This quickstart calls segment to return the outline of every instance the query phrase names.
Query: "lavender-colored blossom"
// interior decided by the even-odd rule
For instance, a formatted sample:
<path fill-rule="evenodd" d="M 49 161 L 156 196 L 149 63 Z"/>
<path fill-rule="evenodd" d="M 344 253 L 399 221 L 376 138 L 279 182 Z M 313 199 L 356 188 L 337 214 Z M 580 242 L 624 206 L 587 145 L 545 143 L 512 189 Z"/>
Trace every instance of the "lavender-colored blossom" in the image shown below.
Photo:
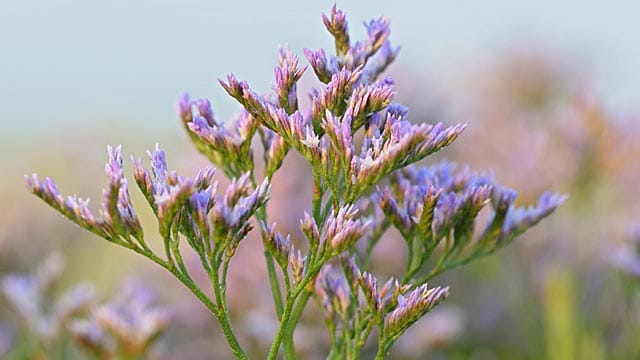
<path fill-rule="evenodd" d="M 386 216 L 391 220 L 395 227 L 402 231 L 411 231 L 414 226 L 413 218 L 417 217 L 418 213 L 410 214 L 406 211 L 413 207 L 411 201 L 416 199 L 403 194 L 403 198 L 406 203 L 404 207 L 400 207 L 391 193 L 390 189 L 387 187 L 383 190 L 378 189 L 377 198 L 379 202 L 379 207 Z"/>
<path fill-rule="evenodd" d="M 53 308 L 54 318 L 61 322 L 66 323 L 76 316 L 87 310 L 89 306 L 93 304 L 95 300 L 96 291 L 94 287 L 87 283 L 80 283 L 69 289 L 58 299 Z"/>
<path fill-rule="evenodd" d="M 268 102 L 261 96 L 252 91 L 246 81 L 238 81 L 233 74 L 229 74 L 227 77 L 227 81 L 220 80 L 219 82 L 228 94 L 237 100 L 251 116 L 264 122 L 266 118 L 266 106 Z M 264 126 L 270 127 L 268 123 Z M 272 130 L 276 129 L 271 128 Z"/>
<path fill-rule="evenodd" d="M 388 39 L 390 34 L 389 21 L 383 18 L 374 19 L 364 23 L 367 33 L 367 37 L 362 41 L 357 41 L 355 44 L 351 45 L 349 37 L 345 13 L 333 7 L 329 16 L 323 14 L 323 21 L 327 29 L 333 36 L 335 41 L 336 55 L 336 61 L 339 67 L 343 67 L 352 70 L 358 67 L 365 65 L 371 57 L 377 54 L 379 55 L 379 60 L 373 62 L 365 77 L 369 81 L 374 81 L 377 77 L 393 60 L 397 53 L 397 49 L 392 49 Z M 321 81 L 326 82 L 326 66 L 322 66 L 327 62 L 319 52 L 315 52 L 307 55 Z"/>
<path fill-rule="evenodd" d="M 358 278 L 358 282 L 364 294 L 365 299 L 371 308 L 376 312 L 380 313 L 382 310 L 382 306 L 380 297 L 378 293 L 378 289 L 377 280 L 373 274 L 365 272 Z"/>
<path fill-rule="evenodd" d="M 292 247 L 290 251 L 289 260 L 289 265 L 291 269 L 292 276 L 296 284 L 301 282 L 305 273 L 307 264 L 307 256 L 304 256 L 300 250 L 296 250 Z"/>
<path fill-rule="evenodd" d="M 167 186 L 166 181 L 168 168 L 166 160 L 166 156 L 164 151 L 156 142 L 155 150 L 151 151 L 146 151 L 151 161 L 151 164 L 154 177 L 153 192 L 156 196 L 160 195 L 167 190 Z"/>
<path fill-rule="evenodd" d="M 182 93 L 179 97 L 175 104 L 175 108 L 176 112 L 179 116 L 183 123 L 186 124 L 192 121 L 192 113 L 191 109 L 192 103 L 188 93 Z"/>
<path fill-rule="evenodd" d="M 538 207 L 525 209 L 513 208 L 512 204 L 516 196 L 514 191 L 496 183 L 490 174 L 473 173 L 467 167 L 457 170 L 454 164 L 442 162 L 428 167 L 409 166 L 394 174 L 390 186 L 378 190 L 376 197 L 379 207 L 393 226 L 397 228 L 407 242 L 410 255 L 422 258 L 417 267 L 412 270 L 412 274 L 418 272 L 435 249 L 445 238 L 447 244 L 441 252 L 444 269 L 465 263 L 477 257 L 484 256 L 507 244 L 529 227 L 533 225 L 549 214 L 563 201 L 564 197 L 544 195 Z M 485 224 L 481 224 L 478 220 L 480 212 L 490 203 L 493 213 Z M 438 265 L 431 274 L 438 274 L 443 268 Z M 415 240 L 421 244 L 420 248 L 414 247 Z M 481 234 L 477 229 L 485 229 Z"/>
<path fill-rule="evenodd" d="M 42 199 L 48 204 L 75 223 L 98 235 L 113 241 L 120 241 L 129 242 L 129 235 L 139 240 L 143 238 L 142 229 L 129 198 L 127 182 L 123 175 L 121 148 L 108 147 L 109 159 L 105 167 L 108 180 L 107 186 L 103 192 L 104 200 L 99 216 L 95 216 L 88 207 L 89 201 L 75 196 L 70 196 L 65 199 L 59 192 L 58 187 L 51 178 L 46 178 L 44 182 L 40 181 L 37 175 L 25 176 L 27 187 L 31 192 Z"/>
<path fill-rule="evenodd" d="M 281 47 L 279 50 L 279 56 L 278 60 L 279 64 L 274 70 L 275 78 L 276 80 L 275 91 L 278 97 L 280 106 L 285 109 L 290 113 L 298 109 L 297 89 L 296 84 L 305 72 L 307 66 L 300 68 L 298 66 L 299 58 L 292 53 L 288 47 Z"/>
<path fill-rule="evenodd" d="M 323 14 L 322 18 L 326 28 L 333 36 L 335 40 L 335 45 L 336 53 L 340 56 L 346 54 L 350 48 L 350 43 L 346 18 L 346 14 L 341 10 L 337 9 L 335 5 L 334 5 L 329 16 Z"/>
<path fill-rule="evenodd" d="M 388 316 L 386 320 L 386 330 L 391 336 L 398 335 L 405 331 L 410 326 L 444 300 L 449 294 L 449 287 L 440 287 L 428 288 L 427 284 L 423 284 L 408 294 L 398 296 L 398 306 Z"/>
<path fill-rule="evenodd" d="M 367 49 L 370 49 L 368 53 L 374 53 L 379 49 L 386 43 L 388 38 L 390 34 L 389 24 L 389 20 L 381 17 L 380 18 L 371 20 L 367 23 L 366 21 L 364 24 L 366 28 L 368 37 L 366 41 L 367 45 Z"/>
<path fill-rule="evenodd" d="M 391 278 L 386 281 L 380 289 L 378 287 L 378 281 L 373 274 L 366 272 L 357 277 L 357 281 L 364 294 L 365 298 L 370 307 L 378 314 L 383 315 L 396 306 L 398 299 L 408 288 L 408 286 L 401 286 L 400 282 L 395 278 Z"/>
<path fill-rule="evenodd" d="M 198 115 L 206 120 L 208 126 L 212 127 L 219 126 L 215 119 L 214 116 L 210 101 L 207 99 L 197 99 L 193 103 L 198 112 Z"/>
<path fill-rule="evenodd" d="M 215 197 L 214 197 L 216 186 L 213 186 L 209 189 L 201 190 L 194 193 L 189 197 L 190 207 L 194 215 L 194 219 L 200 231 L 201 237 L 206 237 L 210 232 L 208 216 L 209 211 L 212 207 Z"/>
<path fill-rule="evenodd" d="M 267 120 L 270 125 L 268 127 L 273 128 L 281 136 L 288 146 L 292 146 L 302 155 L 309 160 L 317 158 L 318 152 L 317 147 L 319 143 L 318 137 L 312 127 L 307 118 L 304 117 L 300 111 L 296 111 L 290 115 L 283 109 L 267 103 L 266 110 L 268 115 Z"/>
<path fill-rule="evenodd" d="M 538 223 L 538 222 L 551 213 L 569 198 L 565 195 L 553 194 L 549 192 L 545 192 L 540 197 L 537 205 L 524 208 L 512 208 L 508 213 L 503 228 L 503 233 L 508 234 L 519 234 Z"/>
<path fill-rule="evenodd" d="M 107 358 L 114 357 L 117 351 L 117 341 L 113 337 L 109 336 L 105 329 L 96 322 L 88 319 L 76 319 L 69 326 L 69 330 L 73 337 L 73 338 L 82 348 L 87 350 L 99 358 Z"/>
<path fill-rule="evenodd" d="M 360 239 L 366 231 L 370 223 L 357 218 L 357 208 L 353 205 L 349 205 L 339 208 L 337 212 L 332 212 L 329 216 L 322 230 L 321 235 L 322 241 L 324 245 L 330 253 L 338 254 L 353 245 L 356 241 Z"/>
<path fill-rule="evenodd" d="M 351 70 L 343 68 L 338 72 L 333 74 L 330 81 L 319 90 L 314 90 L 311 94 L 311 118 L 315 124 L 320 124 L 328 110 L 338 115 L 343 115 L 346 109 L 344 102 L 349 96 L 358 82 L 362 74 L 362 67 Z"/>
<path fill-rule="evenodd" d="M 25 319 L 30 328 L 37 330 L 43 328 L 39 325 L 40 319 L 40 296 L 37 285 L 33 278 L 27 276 L 11 275 L 7 275 L 2 280 L 2 291 L 4 295 L 16 309 L 18 314 Z"/>
<path fill-rule="evenodd" d="M 374 81 L 380 76 L 396 58 L 400 49 L 399 47 L 394 48 L 389 41 L 385 41 L 376 53 L 368 59 L 367 63 L 364 69 L 363 77 L 363 81 L 367 83 Z"/>
<path fill-rule="evenodd" d="M 315 51 L 308 49 L 304 49 L 304 53 L 315 73 L 318 78 L 321 82 L 327 84 L 331 79 L 333 74 L 337 73 L 338 71 L 337 61 L 332 58 L 328 59 L 323 49 Z"/>
<path fill-rule="evenodd" d="M 122 152 L 121 146 L 114 148 L 110 146 L 107 147 L 109 159 L 104 168 L 108 178 L 108 184 L 103 192 L 104 202 L 103 210 L 104 226 L 108 228 L 115 233 L 120 233 L 131 234 L 137 239 L 143 239 L 142 229 L 135 213 L 129 197 L 127 181 L 124 176 Z"/>
<path fill-rule="evenodd" d="M 382 129 L 370 129 L 370 136 L 365 137 L 364 144 L 359 156 L 354 156 L 351 160 L 349 174 L 351 191 L 353 196 L 360 194 L 372 185 L 377 183 L 385 176 L 396 170 L 407 166 L 418 161 L 450 144 L 464 129 L 466 125 L 454 125 L 445 129 L 441 124 L 433 125 L 426 124 L 416 125 L 409 125 L 406 121 L 389 114 Z"/>
<path fill-rule="evenodd" d="M 290 259 L 291 241 L 290 235 L 284 236 L 275 230 L 275 224 L 270 225 L 262 224 L 262 226 L 265 230 L 263 232 L 263 241 L 265 245 L 265 248 L 269 249 L 280 266 L 285 270 Z"/>
<path fill-rule="evenodd" d="M 191 196 L 195 190 L 192 179 L 180 177 L 175 173 L 171 173 L 166 179 L 171 182 L 164 192 L 155 196 L 155 201 L 158 211 L 157 213 L 160 233 L 166 239 L 169 235 L 174 222 L 175 217 L 179 215 L 179 211 L 188 203 Z"/>
<path fill-rule="evenodd" d="M 517 196 L 517 192 L 512 189 L 494 184 L 492 188 L 491 199 L 493 208 L 497 211 L 502 211 L 506 212 L 514 202 Z"/>
<path fill-rule="evenodd" d="M 358 266 L 356 262 L 355 255 L 349 256 L 343 252 L 340 257 L 340 262 L 343 268 L 345 276 L 347 280 L 350 284 L 357 285 L 358 280 L 362 277 L 362 273 Z"/>
<path fill-rule="evenodd" d="M 322 269 L 316 281 L 316 292 L 324 309 L 329 317 L 336 316 L 344 321 L 346 320 L 347 310 L 350 300 L 350 290 L 344 278 L 335 271 L 331 265 L 325 265 Z"/>
<path fill-rule="evenodd" d="M 320 241 L 320 233 L 317 225 L 314 219 L 306 212 L 304 212 L 304 216 L 300 221 L 300 228 L 305 236 L 309 244 L 310 250 L 313 254 L 319 247 Z"/>
<path fill-rule="evenodd" d="M 241 111 L 238 117 L 223 126 L 217 123 L 212 117 L 212 112 L 205 107 L 205 109 L 198 109 L 199 114 L 194 115 L 191 121 L 184 125 L 197 146 L 199 151 L 209 158 L 212 162 L 223 169 L 229 177 L 238 176 L 243 172 L 250 171 L 253 167 L 252 157 L 253 157 L 250 147 L 251 140 L 257 128 L 257 124 L 255 118 L 245 111 Z M 208 104 L 208 100 L 199 100 L 199 102 Z M 211 119 L 207 119 L 208 115 Z"/>
<path fill-rule="evenodd" d="M 214 226 L 218 227 L 215 231 L 222 231 L 237 230 L 241 228 L 253 213 L 268 200 L 270 189 L 268 179 L 265 179 L 253 192 L 247 193 L 246 183 L 241 179 L 232 183 L 225 194 L 224 198 L 218 195 L 216 198 L 216 203 L 212 210 L 212 219 Z"/>
<path fill-rule="evenodd" d="M 268 177 L 272 177 L 275 172 L 281 167 L 283 161 L 289 150 L 289 146 L 286 142 L 283 137 L 268 128 L 262 127 L 260 130 L 260 135 L 264 149 L 265 175 Z"/>
<path fill-rule="evenodd" d="M 356 42 L 353 46 L 348 49 L 346 56 L 341 58 L 342 62 L 341 65 L 349 67 L 363 65 L 367 62 L 369 58 L 375 54 L 384 44 L 388 43 L 387 40 L 390 34 L 389 21 L 383 18 L 377 18 L 364 23 L 367 33 L 367 38 L 362 41 Z"/>
<path fill-rule="evenodd" d="M 350 113 L 355 120 L 352 125 L 352 129 L 358 129 L 365 124 L 367 117 L 376 112 L 383 110 L 390 104 L 392 99 L 395 94 L 393 81 L 389 76 L 382 81 L 366 85 L 361 85 L 354 90 L 349 100 L 348 107 Z"/>
<path fill-rule="evenodd" d="M 406 292 L 409 286 L 408 285 L 402 286 L 401 285 L 398 279 L 392 277 L 385 282 L 382 287 L 379 291 L 379 295 L 382 309 L 383 311 L 387 311 L 393 307 L 395 307 L 401 294 L 402 293 Z"/>

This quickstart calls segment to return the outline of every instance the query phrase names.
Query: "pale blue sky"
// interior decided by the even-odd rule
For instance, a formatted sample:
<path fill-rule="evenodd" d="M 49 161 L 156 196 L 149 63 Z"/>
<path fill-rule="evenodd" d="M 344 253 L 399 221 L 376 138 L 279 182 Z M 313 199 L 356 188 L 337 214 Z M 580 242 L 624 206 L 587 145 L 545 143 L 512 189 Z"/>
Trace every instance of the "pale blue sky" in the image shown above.
<path fill-rule="evenodd" d="M 214 108 L 223 116 L 233 112 L 235 104 L 226 98 L 215 80 L 232 71 L 260 90 L 266 90 L 271 82 L 277 44 L 286 43 L 298 54 L 305 47 L 317 48 L 331 45 L 320 21 L 321 12 L 329 10 L 332 1 L 238 1 L 190 0 L 182 1 L 116 0 L 104 1 L 0 0 L 0 122 L 4 135 L 27 132 L 34 127 L 48 132 L 63 123 L 100 122 L 122 119 L 157 123 L 168 128 L 177 126 L 172 107 L 178 93 L 186 89 L 197 97 L 213 97 Z M 596 90 L 610 103 L 622 108 L 637 109 L 640 91 L 640 3 L 635 1 L 563 1 L 543 0 L 527 2 L 502 0 L 470 1 L 339 1 L 338 5 L 347 11 L 352 31 L 362 35 L 361 21 L 383 14 L 392 20 L 392 42 L 402 46 L 400 62 L 441 81 L 455 75 L 459 68 L 473 68 L 474 63 L 495 53 L 510 43 L 526 41 L 547 46 L 560 54 L 578 58 L 594 73 Z"/>

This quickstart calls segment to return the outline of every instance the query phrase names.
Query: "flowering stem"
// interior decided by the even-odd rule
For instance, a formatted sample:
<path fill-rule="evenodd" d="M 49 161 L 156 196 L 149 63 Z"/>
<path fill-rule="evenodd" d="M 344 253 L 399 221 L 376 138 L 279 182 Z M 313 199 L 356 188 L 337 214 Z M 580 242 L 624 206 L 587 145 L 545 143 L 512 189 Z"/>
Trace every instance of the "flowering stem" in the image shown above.
<path fill-rule="evenodd" d="M 290 320 L 294 311 L 294 305 L 301 293 L 306 290 L 307 285 L 316 277 L 322 266 L 328 259 L 325 257 L 321 257 L 309 270 L 304 277 L 291 291 L 287 293 L 286 301 L 278 329 L 273 342 L 267 356 L 267 359 L 272 360 L 276 359 L 280 345 L 286 332 L 287 327 L 290 326 Z M 300 313 L 301 314 L 308 298 L 303 301 L 301 301 L 295 312 L 296 314 Z M 295 353 L 286 355 L 295 357 Z M 295 315 L 299 319 L 300 315 Z M 290 334 L 294 334 L 292 330 Z"/>
<path fill-rule="evenodd" d="M 370 319 L 366 324 L 364 330 L 365 331 L 361 331 L 361 336 L 359 336 L 356 343 L 353 351 L 354 353 L 354 359 L 358 358 L 361 350 L 364 346 L 373 328 L 374 323 L 374 319 Z"/>
<path fill-rule="evenodd" d="M 387 354 L 389 345 L 387 342 L 386 334 L 385 333 L 384 318 L 381 314 L 378 319 L 378 325 L 379 329 L 378 338 L 378 350 L 375 359 L 378 360 L 383 360 Z"/>
<path fill-rule="evenodd" d="M 280 321 L 282 317 L 283 309 L 283 302 L 278 279 L 275 268 L 275 262 L 271 253 L 266 248 L 264 254 L 267 267 L 270 285 L 277 317 Z M 267 219 L 266 208 L 263 206 L 257 210 L 254 216 L 258 221 L 258 226 L 263 237 L 265 236 L 265 230 L 261 224 L 267 224 Z M 253 180 L 253 173 L 251 173 L 253 182 L 255 188 L 255 180 Z"/>
<path fill-rule="evenodd" d="M 247 355 L 238 342 L 229 321 L 228 314 L 220 308 L 207 296 L 201 290 L 191 279 L 180 271 L 171 263 L 160 258 L 152 252 L 141 249 L 135 246 L 133 250 L 146 257 L 166 269 L 176 277 L 181 282 L 207 307 L 220 324 L 226 339 L 229 344 L 234 355 L 239 359 L 248 359 Z M 214 287 L 214 293 L 220 290 L 215 286 Z"/>
<path fill-rule="evenodd" d="M 414 263 L 414 239 L 411 237 L 405 240 L 408 240 L 406 241 L 408 249 L 408 254 L 406 263 L 405 274 L 408 274 L 412 272 Z"/>
<path fill-rule="evenodd" d="M 284 334 L 283 343 L 286 359 L 295 359 L 295 350 L 294 341 L 293 337 L 295 329 L 303 313 L 305 308 L 308 301 L 312 297 L 313 292 L 309 290 L 302 292 L 300 299 L 295 304 L 291 318 L 287 327 Z"/>
<path fill-rule="evenodd" d="M 275 268 L 275 263 L 273 257 L 269 251 L 265 249 L 264 253 L 267 266 L 270 285 L 274 300 L 274 303 L 278 319 L 282 319 L 283 309 L 283 304 L 282 295 L 280 291 L 280 287 Z"/>
<path fill-rule="evenodd" d="M 233 341 L 232 348 L 234 351 L 234 355 L 239 359 L 248 359 L 247 354 L 243 351 L 234 335 L 226 302 L 226 278 L 230 257 L 226 257 L 223 262 L 222 278 L 217 280 L 217 286 L 214 286 L 214 294 L 215 294 L 221 316 L 219 318 L 220 323 L 224 333 L 228 341 Z"/>
<path fill-rule="evenodd" d="M 295 300 L 295 296 L 292 294 L 287 296 L 287 300 L 280 320 L 280 324 L 273 343 L 267 355 L 267 359 L 271 360 L 275 360 L 277 356 L 280 344 L 282 340 L 287 323 L 288 324 L 292 311 L 293 304 Z"/>

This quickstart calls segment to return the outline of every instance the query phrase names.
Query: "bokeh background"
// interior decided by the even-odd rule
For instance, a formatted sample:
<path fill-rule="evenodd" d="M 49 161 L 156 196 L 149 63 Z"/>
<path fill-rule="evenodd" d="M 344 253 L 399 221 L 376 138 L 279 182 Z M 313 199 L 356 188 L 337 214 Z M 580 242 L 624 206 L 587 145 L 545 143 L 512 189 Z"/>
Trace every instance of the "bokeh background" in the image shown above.
<path fill-rule="evenodd" d="M 638 14 L 640 6 L 631 1 L 587 2 L 577 0 L 524 2 L 496 0 L 480 2 L 460 1 L 342 1 L 337 4 L 347 12 L 353 39 L 364 36 L 362 21 L 381 15 L 391 19 L 392 42 L 403 49 L 389 71 L 398 86 L 397 100 L 409 106 L 411 117 L 417 121 L 468 122 L 467 132 L 439 156 L 470 165 L 473 170 L 492 169 L 501 182 L 518 190 L 522 202 L 532 202 L 545 188 L 571 195 L 567 205 L 500 254 L 434 280 L 451 286 L 453 296 L 393 349 L 392 358 L 555 359 L 628 359 L 640 357 L 640 302 L 638 284 L 640 262 L 633 247 L 640 234 L 640 163 L 640 58 Z M 24 189 L 23 174 L 36 172 L 54 177 L 64 193 L 77 193 L 100 202 L 106 144 L 122 144 L 125 154 L 142 156 L 159 141 L 167 150 L 170 167 L 192 175 L 204 162 L 183 133 L 172 106 L 179 93 L 187 89 L 193 96 L 211 98 L 219 120 L 237 113 L 238 105 L 224 94 L 217 81 L 231 71 L 261 92 L 271 88 L 278 44 L 286 44 L 300 56 L 303 48 L 333 47 L 320 17 L 334 2 L 262 1 L 58 1 L 26 0 L 0 3 L 0 262 L 0 274 L 31 273 L 53 252 L 66 259 L 66 268 L 60 279 L 58 294 L 82 280 L 95 284 L 98 302 L 108 302 L 119 294 L 120 284 L 133 278 L 157 294 L 156 303 L 170 309 L 173 317 L 157 346 L 156 357 L 193 359 L 228 358 L 226 348 L 202 305 L 190 300 L 179 284 L 154 266 L 71 225 Z M 274 326 L 257 239 L 243 250 L 232 273 L 235 314 L 245 343 L 251 343 L 259 355 L 269 343 Z M 280 225 L 294 229 L 310 198 L 309 177 L 276 175 L 274 200 L 287 199 L 270 207 Z M 19 358 L 31 357 L 33 335 L 8 300 L 0 300 L 0 356 Z M 313 346 L 325 333 L 314 326 L 312 309 L 296 336 L 307 359 L 317 356 Z M 390 240 L 379 256 L 380 267 L 391 273 L 405 251 Z M 299 173 L 300 160 L 290 155 L 282 172 Z M 38 351 L 40 358 L 56 358 L 60 353 Z M 154 228 L 150 212 L 140 212 L 149 227 Z M 287 193 L 301 191 L 300 202 L 292 202 Z M 305 76 L 302 86 L 312 86 L 312 76 Z M 84 359 L 85 353 L 71 349 L 72 356 Z M 264 289 L 248 294 L 242 289 Z"/>

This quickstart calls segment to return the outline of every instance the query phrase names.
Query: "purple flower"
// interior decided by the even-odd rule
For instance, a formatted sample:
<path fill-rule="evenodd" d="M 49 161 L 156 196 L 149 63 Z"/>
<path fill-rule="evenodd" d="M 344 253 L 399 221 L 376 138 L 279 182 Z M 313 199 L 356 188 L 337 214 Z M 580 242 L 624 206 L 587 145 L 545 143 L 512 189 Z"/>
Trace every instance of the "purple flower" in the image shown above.
<path fill-rule="evenodd" d="M 328 60 L 326 55 L 323 49 L 321 49 L 314 51 L 308 49 L 304 49 L 304 53 L 319 80 L 323 83 L 328 83 L 331 79 L 333 74 L 338 73 L 338 69 L 336 61 Z"/>
<path fill-rule="evenodd" d="M 520 234 L 529 228 L 535 225 L 541 220 L 553 212 L 558 207 L 564 203 L 569 197 L 565 195 L 553 194 L 549 192 L 545 192 L 540 197 L 537 205 L 527 207 L 511 208 L 506 217 L 503 227 L 503 233 L 516 235 Z"/>
<path fill-rule="evenodd" d="M 342 11 L 337 9 L 335 5 L 334 5 L 331 10 L 330 16 L 323 14 L 322 18 L 326 28 L 334 37 L 335 41 L 336 53 L 340 56 L 346 54 L 350 48 L 350 43 L 346 18 L 346 14 Z"/>
<path fill-rule="evenodd" d="M 290 259 L 290 251 L 292 250 L 291 239 L 290 235 L 284 236 L 275 230 L 275 224 L 270 225 L 262 224 L 262 226 L 265 230 L 263 233 L 263 241 L 266 248 L 270 250 L 276 260 L 283 269 L 286 269 Z"/>
<path fill-rule="evenodd" d="M 279 105 L 290 113 L 298 109 L 298 102 L 297 97 L 296 84 L 300 79 L 306 70 L 306 66 L 302 68 L 298 68 L 299 57 L 293 55 L 288 47 L 281 47 L 279 50 L 279 64 L 274 70 L 275 77 L 276 81 L 275 90 L 279 100 Z"/>
<path fill-rule="evenodd" d="M 443 287 L 428 288 L 427 284 L 423 284 L 408 294 L 398 296 L 398 306 L 388 316 L 386 320 L 386 330 L 391 336 L 398 335 L 405 331 L 409 327 L 445 299 L 449 294 L 449 287 L 441 288 Z"/>
<path fill-rule="evenodd" d="M 364 235 L 370 224 L 369 220 L 363 221 L 357 218 L 357 208 L 353 205 L 347 205 L 338 209 L 337 212 L 332 211 L 327 220 L 321 234 L 322 240 L 324 245 L 330 253 L 337 255 L 351 246 Z"/>
<path fill-rule="evenodd" d="M 350 292 L 349 287 L 345 281 L 344 277 L 340 275 L 329 265 L 325 265 L 322 269 L 316 281 L 316 293 L 319 297 L 321 303 L 329 318 L 337 317 L 346 322 L 347 317 L 347 311 L 350 301 Z"/>

